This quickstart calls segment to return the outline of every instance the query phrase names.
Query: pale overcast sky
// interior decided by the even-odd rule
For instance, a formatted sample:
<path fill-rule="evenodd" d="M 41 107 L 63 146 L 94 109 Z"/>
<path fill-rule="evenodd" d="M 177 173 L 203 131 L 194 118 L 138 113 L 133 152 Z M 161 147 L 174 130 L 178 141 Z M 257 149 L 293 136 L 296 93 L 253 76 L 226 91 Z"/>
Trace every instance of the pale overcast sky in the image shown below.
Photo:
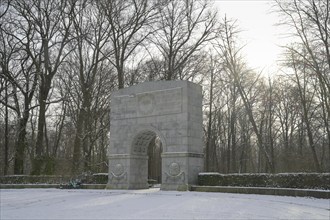
<path fill-rule="evenodd" d="M 240 36 L 243 41 L 242 44 L 247 44 L 244 52 L 249 63 L 252 68 L 256 68 L 258 70 L 262 70 L 265 75 L 271 74 L 275 73 L 277 68 L 276 61 L 278 60 L 282 50 L 278 45 L 284 45 L 287 39 L 283 38 L 284 33 L 283 28 L 274 25 L 279 21 L 278 15 L 276 13 L 272 13 L 271 0 L 215 0 L 214 3 L 219 9 L 220 15 L 222 17 L 226 14 L 228 18 L 237 19 L 237 24 L 242 31 Z"/>

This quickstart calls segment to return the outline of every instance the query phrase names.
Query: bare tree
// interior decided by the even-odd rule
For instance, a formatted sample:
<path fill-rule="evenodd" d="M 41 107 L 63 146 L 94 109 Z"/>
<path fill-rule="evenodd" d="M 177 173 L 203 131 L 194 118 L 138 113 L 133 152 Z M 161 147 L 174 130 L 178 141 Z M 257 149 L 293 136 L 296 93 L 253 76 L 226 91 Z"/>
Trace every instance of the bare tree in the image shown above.
<path fill-rule="evenodd" d="M 223 59 L 224 67 L 224 71 L 230 76 L 233 81 L 235 86 L 238 90 L 238 92 L 243 103 L 250 122 L 257 139 L 258 146 L 260 150 L 266 158 L 266 162 L 271 172 L 275 172 L 274 164 L 271 156 L 264 145 L 261 130 L 257 123 L 255 115 L 253 112 L 253 100 L 249 97 L 249 93 L 251 93 L 251 89 L 244 87 L 244 75 L 248 75 L 249 71 L 244 61 L 240 54 L 240 50 L 243 48 L 238 48 L 236 41 L 238 32 L 236 25 L 232 21 L 228 21 L 227 18 L 224 18 L 223 25 L 223 31 L 219 37 L 217 43 L 215 46 L 219 53 L 219 56 Z M 257 77 L 250 88 L 255 87 L 255 83 L 258 81 L 258 77 Z"/>
<path fill-rule="evenodd" d="M 215 120 L 216 115 L 214 109 L 215 103 L 214 105 L 215 93 L 214 89 L 216 82 L 216 77 L 221 74 L 218 73 L 222 71 L 219 69 L 217 69 L 218 65 L 216 65 L 216 57 L 210 56 L 209 69 L 210 76 L 209 81 L 209 96 L 207 105 L 207 109 L 203 110 L 208 112 L 207 124 L 205 134 L 206 132 L 205 155 L 205 170 L 208 171 L 217 171 L 217 154 L 215 140 L 216 136 L 218 135 L 214 128 Z"/>
<path fill-rule="evenodd" d="M 151 32 L 146 28 L 152 21 L 155 15 L 154 10 L 154 5 L 152 1 L 144 0 L 130 0 L 126 1 L 116 0 L 109 1 L 105 0 L 100 2 L 99 9 L 106 15 L 109 26 L 108 34 L 111 41 L 112 56 L 109 57 L 109 60 L 116 69 L 118 78 L 118 88 L 124 88 L 125 84 L 125 62 L 127 62 L 131 56 Z"/>
<path fill-rule="evenodd" d="M 73 11 L 73 27 L 71 35 L 75 38 L 69 43 L 69 47 L 73 51 L 67 58 L 66 62 L 60 70 L 64 73 L 60 75 L 61 91 L 68 101 L 68 120 L 72 120 L 75 125 L 75 135 L 73 145 L 73 153 L 71 171 L 72 175 L 83 171 L 87 171 L 91 169 L 94 149 L 97 144 L 100 137 L 105 137 L 104 133 L 108 130 L 109 123 L 102 120 L 107 120 L 105 116 L 109 110 L 109 97 L 111 90 L 115 85 L 114 81 L 113 68 L 109 65 L 108 58 L 108 52 L 110 41 L 110 37 L 108 33 L 110 29 L 104 11 L 97 7 L 96 3 L 81 0 L 76 2 L 76 6 Z"/>
<path fill-rule="evenodd" d="M 274 116 L 278 123 L 273 124 L 274 129 L 278 134 L 277 138 L 277 142 L 279 146 L 280 153 L 279 153 L 281 160 L 278 160 L 278 166 L 279 170 L 285 170 L 286 172 L 295 171 L 298 160 L 297 157 L 303 152 L 297 148 L 295 143 L 294 136 L 297 131 L 298 124 L 299 118 L 299 110 L 300 108 L 297 102 L 298 97 L 295 96 L 296 92 L 295 93 L 296 89 L 290 78 L 282 75 L 275 77 L 273 85 L 274 89 Z M 299 143 L 300 147 L 303 146 Z"/>
<path fill-rule="evenodd" d="M 184 75 L 184 69 L 191 60 L 194 54 L 200 50 L 203 45 L 215 38 L 218 31 L 218 26 L 216 13 L 212 12 L 207 1 L 188 0 L 186 1 L 176 1 L 166 0 L 158 8 L 158 18 L 157 23 L 153 25 L 153 34 L 149 39 L 159 52 L 164 64 L 164 74 L 163 78 L 167 80 L 180 79 L 184 79 L 190 77 Z"/>
<path fill-rule="evenodd" d="M 292 66 L 296 80 L 296 81 L 298 88 L 300 103 L 302 107 L 302 112 L 304 124 L 306 125 L 307 134 L 310 148 L 311 148 L 312 153 L 314 161 L 315 169 L 319 172 L 323 171 L 320 165 L 319 159 L 317 155 L 315 142 L 310 118 L 311 112 L 311 108 L 310 110 L 312 99 L 313 101 L 313 95 L 308 95 L 307 72 L 306 66 L 304 62 L 300 62 L 297 59 L 294 53 L 292 53 L 290 63 Z M 299 74 L 300 70 L 301 71 L 303 75 L 302 78 Z M 302 63 L 302 65 L 298 64 Z"/>
<path fill-rule="evenodd" d="M 11 0 L 6 0 L 8 1 L 1 1 L 0 4 L 0 19 L 8 12 L 10 5 Z"/>
<path fill-rule="evenodd" d="M 31 60 L 31 56 L 29 52 L 26 48 L 33 44 L 32 36 L 35 32 L 32 27 L 28 25 L 18 17 L 12 16 L 5 16 L 0 19 L 5 22 L 1 27 L 0 31 L 1 41 L 1 46 L 0 50 L 1 58 L 0 65 L 2 70 L 1 73 L 1 78 L 6 81 L 5 94 L 1 96 L 0 103 L 6 107 L 6 117 L 8 117 L 8 108 L 12 110 L 16 113 L 18 121 L 17 126 L 17 136 L 15 142 L 15 151 L 14 174 L 23 174 L 24 170 L 24 161 L 26 144 L 27 125 L 30 113 L 30 110 L 37 106 L 31 106 L 36 89 L 38 76 Z M 8 169 L 8 158 L 6 158 L 6 169 Z M 6 156 L 8 153 L 8 149 L 6 149 Z M 12 9 L 8 9 L 13 13 Z M 9 93 L 9 89 L 13 90 Z M 7 101 L 11 98 L 11 102 Z M 3 92 L 1 87 L 1 94 Z"/>
<path fill-rule="evenodd" d="M 32 36 L 31 43 L 25 48 L 35 69 L 38 76 L 39 89 L 38 94 L 39 109 L 38 120 L 38 126 L 36 144 L 36 156 L 34 161 L 32 174 L 40 174 L 42 171 L 44 151 L 44 143 L 46 116 L 46 107 L 49 100 L 48 96 L 52 86 L 52 81 L 59 68 L 69 51 L 65 50 L 66 45 L 70 39 L 69 36 L 70 28 L 72 23 L 70 17 L 74 2 L 62 1 L 60 2 L 52 0 L 43 1 L 39 0 L 33 0 L 25 1 L 17 0 L 12 2 L 13 7 L 16 11 L 16 15 L 25 22 L 27 26 L 35 31 Z"/>
<path fill-rule="evenodd" d="M 276 0 L 276 7 L 278 12 L 283 15 L 283 20 L 281 24 L 286 25 L 293 28 L 293 33 L 291 33 L 295 38 L 293 39 L 298 41 L 299 45 L 294 47 L 289 46 L 287 49 L 305 63 L 306 68 L 311 69 L 311 74 L 315 75 L 318 81 L 318 86 L 323 98 L 323 106 L 325 114 L 323 116 L 324 126 L 325 126 L 328 139 L 330 139 L 330 129 L 329 125 L 330 111 L 330 77 L 329 73 L 330 69 L 330 4 L 330 0 L 312 0 L 300 1 L 296 0 L 290 1 L 282 1 Z M 330 142 L 328 145 L 328 149 L 330 152 Z"/>
<path fill-rule="evenodd" d="M 293 32 L 291 34 L 296 42 L 295 46 L 290 44 L 287 48 L 288 52 L 288 60 L 292 61 L 289 65 L 293 70 L 296 76 L 296 82 L 300 90 L 306 88 L 301 82 L 306 78 L 301 79 L 301 73 L 307 76 L 311 79 L 315 78 L 317 81 L 317 92 L 319 93 L 322 100 L 321 105 L 323 113 L 322 117 L 328 141 L 330 139 L 330 129 L 329 125 L 330 111 L 330 79 L 329 75 L 330 67 L 330 27 L 329 23 L 330 19 L 330 0 L 313 0 L 301 1 L 295 0 L 293 1 L 276 1 L 276 8 L 279 13 L 283 15 L 283 19 L 281 24 L 292 27 Z M 314 160 L 315 167 L 319 171 L 321 170 L 320 163 L 315 150 L 315 141 L 313 138 L 312 128 L 306 124 L 307 133 Z M 312 112 L 307 108 L 303 107 L 304 123 L 309 123 L 306 118 Z M 304 89 L 300 95 L 300 99 L 304 107 Z M 328 151 L 330 151 L 330 143 L 328 142 Z"/>

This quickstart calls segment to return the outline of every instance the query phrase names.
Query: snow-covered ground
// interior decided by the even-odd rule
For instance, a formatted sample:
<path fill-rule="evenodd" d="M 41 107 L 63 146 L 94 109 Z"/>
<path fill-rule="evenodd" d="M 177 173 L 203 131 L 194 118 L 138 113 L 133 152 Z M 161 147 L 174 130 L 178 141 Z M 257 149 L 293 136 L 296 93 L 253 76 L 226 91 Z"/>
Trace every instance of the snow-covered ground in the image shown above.
<path fill-rule="evenodd" d="M 271 218 L 292 219 L 329 219 L 330 215 L 330 200 L 322 199 L 290 197 L 258 195 L 215 193 L 163 191 L 156 188 L 145 190 L 71 190 L 49 189 L 30 189 L 0 190 L 0 220 L 9 219 L 267 219 Z"/>

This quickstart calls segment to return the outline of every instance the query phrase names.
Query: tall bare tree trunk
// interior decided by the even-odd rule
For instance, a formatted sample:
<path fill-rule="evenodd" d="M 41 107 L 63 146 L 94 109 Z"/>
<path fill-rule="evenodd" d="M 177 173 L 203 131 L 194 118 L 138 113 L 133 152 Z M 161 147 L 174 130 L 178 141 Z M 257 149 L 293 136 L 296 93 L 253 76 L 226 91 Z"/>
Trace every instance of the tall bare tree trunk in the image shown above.
<path fill-rule="evenodd" d="M 268 140 L 270 151 L 270 155 L 273 167 L 273 172 L 275 172 L 275 161 L 274 148 L 273 131 L 273 94 L 273 89 L 272 84 L 270 78 L 269 80 L 269 93 L 268 110 Z"/>
<path fill-rule="evenodd" d="M 213 91 L 214 75 L 214 71 L 212 67 L 210 71 L 211 72 L 210 87 L 209 107 L 208 124 L 207 134 L 206 151 L 206 164 L 205 162 L 206 167 L 206 171 L 212 171 L 213 168 L 211 158 L 212 158 L 211 156 L 212 134 L 212 117 L 213 95 Z"/>
<path fill-rule="evenodd" d="M 231 167 L 230 171 L 233 172 L 237 172 L 236 163 L 236 116 L 237 118 L 236 113 L 236 86 L 233 86 L 232 97 L 231 103 L 232 109 L 230 120 L 230 125 L 231 143 Z"/>
<path fill-rule="evenodd" d="M 9 149 L 9 138 L 8 119 L 9 115 L 8 108 L 8 84 L 9 84 L 6 80 L 5 85 L 5 135 L 5 146 L 4 164 L 4 175 L 7 175 L 8 173 L 9 163 L 8 159 Z"/>
<path fill-rule="evenodd" d="M 84 137 L 84 121 L 85 115 L 84 108 L 82 107 L 79 112 L 78 119 L 77 118 L 76 132 L 74 141 L 74 145 L 72 163 L 72 168 L 71 173 L 74 175 L 78 174 L 80 172 L 81 168 L 81 157 L 82 145 Z"/>
<path fill-rule="evenodd" d="M 44 165 L 44 161 L 45 162 L 43 157 L 45 152 L 44 137 L 45 126 L 46 114 L 46 100 L 47 100 L 50 88 L 50 82 L 48 81 L 46 76 L 42 76 L 45 77 L 41 80 L 41 84 L 39 90 L 39 112 L 38 116 L 37 135 L 35 149 L 36 149 L 35 156 L 33 164 L 32 173 L 34 175 L 38 175 L 42 174 L 43 170 L 42 169 Z"/>
<path fill-rule="evenodd" d="M 310 119 L 308 115 L 308 110 L 306 97 L 305 90 L 306 90 L 305 85 L 301 85 L 300 78 L 297 71 L 296 61 L 292 53 L 292 61 L 293 67 L 295 74 L 298 88 L 299 92 L 300 102 L 302 106 L 302 111 L 303 121 L 306 126 L 306 129 L 310 148 L 312 152 L 313 159 L 315 168 L 317 172 L 322 172 L 322 169 L 320 165 L 318 157 L 316 152 L 313 134 L 310 122 Z M 303 76 L 304 83 L 306 80 L 306 74 L 304 69 L 303 71 L 304 77 Z"/>

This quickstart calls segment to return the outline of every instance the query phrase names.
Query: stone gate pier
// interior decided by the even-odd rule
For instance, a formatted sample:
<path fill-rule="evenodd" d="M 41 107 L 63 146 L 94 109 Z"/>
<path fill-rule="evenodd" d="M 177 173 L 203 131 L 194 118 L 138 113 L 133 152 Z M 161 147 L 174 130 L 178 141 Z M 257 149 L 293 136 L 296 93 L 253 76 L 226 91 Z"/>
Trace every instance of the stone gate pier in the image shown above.
<path fill-rule="evenodd" d="M 113 93 L 111 97 L 111 112 L 110 143 L 108 156 L 109 158 L 109 177 L 108 188 L 115 189 L 137 189 L 148 188 L 148 147 L 150 143 L 155 137 L 159 138 L 162 144 L 161 165 L 161 189 L 166 190 L 187 190 L 190 184 L 197 184 L 197 179 L 198 173 L 203 171 L 202 114 L 202 89 L 199 85 L 186 81 L 160 81 L 156 82 L 147 82 L 119 90 Z"/>

